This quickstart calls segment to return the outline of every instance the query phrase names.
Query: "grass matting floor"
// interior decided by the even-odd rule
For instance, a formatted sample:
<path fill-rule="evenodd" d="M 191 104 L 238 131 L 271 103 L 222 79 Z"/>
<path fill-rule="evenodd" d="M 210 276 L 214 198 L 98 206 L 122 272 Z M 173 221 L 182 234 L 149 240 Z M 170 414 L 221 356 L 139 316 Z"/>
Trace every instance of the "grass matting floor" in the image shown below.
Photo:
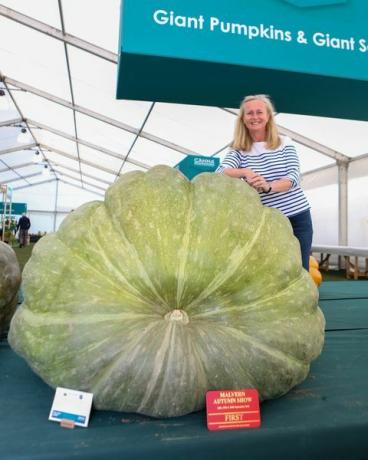
<path fill-rule="evenodd" d="M 21 248 L 17 247 L 12 247 L 15 252 L 22 272 L 24 267 L 24 266 L 30 257 L 33 249 L 34 244 L 32 243 L 29 245 Z"/>

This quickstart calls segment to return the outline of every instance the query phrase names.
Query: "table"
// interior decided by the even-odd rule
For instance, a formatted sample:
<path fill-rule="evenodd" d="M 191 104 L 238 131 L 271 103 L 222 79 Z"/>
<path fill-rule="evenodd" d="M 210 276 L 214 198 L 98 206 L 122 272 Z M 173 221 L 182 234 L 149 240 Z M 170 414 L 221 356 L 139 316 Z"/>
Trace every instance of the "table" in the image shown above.
<path fill-rule="evenodd" d="M 312 246 L 312 253 L 320 253 L 320 260 L 319 265 L 321 269 L 328 270 L 329 268 L 329 260 L 331 255 L 334 254 L 339 256 L 339 267 L 340 265 L 340 257 L 344 257 L 345 261 L 346 279 L 353 278 L 356 280 L 359 278 L 368 278 L 368 248 L 341 246 Z M 359 266 L 359 261 L 360 257 L 364 259 L 365 270 L 361 270 Z"/>
<path fill-rule="evenodd" d="M 261 407 L 262 425 L 261 429 L 209 432 L 206 427 L 204 411 L 177 418 L 158 420 L 140 415 L 101 411 L 93 412 L 88 429 L 78 428 L 71 430 L 60 428 L 58 424 L 47 420 L 53 397 L 54 391 L 41 381 L 19 357 L 3 342 L 0 347 L 0 460 L 59 460 L 63 459 L 92 460 L 190 459 L 233 460 L 237 459 L 256 460 L 342 459 L 367 460 L 368 453 L 368 281 L 350 281 L 346 282 L 326 282 L 321 285 L 321 306 L 325 313 L 327 321 L 325 346 L 321 357 L 313 363 L 310 374 L 307 380 L 280 399 L 264 402 Z"/>

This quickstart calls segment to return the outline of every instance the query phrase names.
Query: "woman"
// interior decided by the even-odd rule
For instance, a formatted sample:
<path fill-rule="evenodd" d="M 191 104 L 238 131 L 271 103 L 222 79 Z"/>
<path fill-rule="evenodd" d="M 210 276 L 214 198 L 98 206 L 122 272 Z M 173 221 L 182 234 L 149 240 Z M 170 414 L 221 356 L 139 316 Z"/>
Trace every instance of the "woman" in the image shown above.
<path fill-rule="evenodd" d="M 269 98 L 264 95 L 246 96 L 241 105 L 236 123 L 234 139 L 231 145 L 232 149 L 224 159 L 218 170 L 231 177 L 242 179 L 258 191 L 263 205 L 279 209 L 290 220 L 294 234 L 300 242 L 303 267 L 309 271 L 309 257 L 311 250 L 313 231 L 309 204 L 300 186 L 299 160 L 294 146 L 289 138 L 279 135 L 274 119 L 274 108 Z"/>

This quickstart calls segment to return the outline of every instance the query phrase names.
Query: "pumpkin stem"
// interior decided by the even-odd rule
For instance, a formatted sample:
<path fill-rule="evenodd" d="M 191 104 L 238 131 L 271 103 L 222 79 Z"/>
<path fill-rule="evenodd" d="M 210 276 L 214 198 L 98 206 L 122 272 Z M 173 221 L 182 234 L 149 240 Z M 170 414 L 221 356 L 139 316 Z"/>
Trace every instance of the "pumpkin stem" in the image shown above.
<path fill-rule="evenodd" d="M 179 322 L 183 324 L 188 324 L 189 322 L 189 318 L 187 314 L 184 310 L 176 309 L 174 309 L 166 314 L 165 317 L 166 320 L 171 321 Z"/>

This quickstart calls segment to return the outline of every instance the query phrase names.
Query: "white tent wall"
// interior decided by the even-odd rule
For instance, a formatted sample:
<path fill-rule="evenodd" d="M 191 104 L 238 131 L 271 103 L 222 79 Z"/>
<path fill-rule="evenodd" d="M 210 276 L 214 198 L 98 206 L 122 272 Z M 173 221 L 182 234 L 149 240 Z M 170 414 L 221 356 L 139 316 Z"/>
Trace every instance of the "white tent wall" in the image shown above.
<path fill-rule="evenodd" d="M 363 247 L 368 247 L 368 182 L 367 177 L 360 177 L 349 181 L 349 204 L 348 227 L 348 237 L 349 245 Z"/>
<path fill-rule="evenodd" d="M 336 183 L 324 186 L 307 190 L 306 193 L 311 204 L 311 210 L 314 228 L 313 244 L 317 246 L 332 245 L 339 245 L 338 236 L 338 227 L 335 222 L 338 222 L 338 187 Z M 348 245 L 356 247 L 368 247 L 368 190 L 367 177 L 359 177 L 348 180 Z M 332 255 L 330 259 L 332 266 L 337 264 L 337 256 Z M 362 270 L 364 269 L 364 260 L 360 258 L 359 263 Z M 336 172 L 338 168 L 334 168 Z"/>
<path fill-rule="evenodd" d="M 61 212 L 68 212 L 79 207 L 84 203 L 96 200 L 103 200 L 103 196 L 99 194 L 92 193 L 87 190 L 84 190 L 79 187 L 70 185 L 59 181 L 58 192 L 58 204 L 57 209 Z"/>
<path fill-rule="evenodd" d="M 336 184 L 332 185 L 321 187 L 306 191 L 307 197 L 311 205 L 311 211 L 314 229 L 313 242 L 314 245 L 338 245 L 338 228 L 336 224 L 338 221 L 338 188 Z"/>
<path fill-rule="evenodd" d="M 53 232 L 54 224 L 54 218 L 53 213 L 49 212 L 42 213 L 35 211 L 31 211 L 28 213 L 31 223 L 31 227 L 29 231 L 32 234 L 36 234 L 39 232 L 44 233 L 44 232 L 48 233 Z"/>
<path fill-rule="evenodd" d="M 31 221 L 31 226 L 30 233 L 49 232 L 53 231 L 53 227 L 54 217 L 53 213 L 55 206 L 56 181 L 52 182 L 30 187 L 28 187 L 13 191 L 13 202 L 27 203 L 28 215 Z"/>
<path fill-rule="evenodd" d="M 334 166 L 305 176 L 302 182 L 303 187 L 310 201 L 312 208 L 312 213 L 314 224 L 314 245 L 338 245 L 338 221 L 339 217 L 338 212 L 338 168 Z M 368 247 L 368 157 L 365 158 L 354 160 L 349 164 L 348 171 L 348 185 L 347 189 L 348 197 L 348 240 L 347 244 L 351 246 Z"/>
<path fill-rule="evenodd" d="M 54 211 L 55 199 L 56 185 L 56 181 L 38 185 L 34 185 L 31 187 L 27 187 L 17 190 L 14 183 L 13 202 L 22 202 L 27 203 L 27 207 L 29 212 L 33 210 L 48 211 Z M 52 180 L 51 176 L 48 180 Z"/>
<path fill-rule="evenodd" d="M 55 180 L 49 183 L 33 186 L 18 190 L 14 190 L 13 195 L 13 202 L 21 202 L 27 203 L 28 214 L 31 220 L 31 233 L 46 232 L 48 233 L 54 231 L 54 225 L 57 230 L 63 219 L 74 209 L 87 202 L 95 200 L 103 200 L 102 196 L 90 192 L 74 186 L 58 181 Z M 56 192 L 57 194 L 57 202 L 56 199 Z M 55 210 L 55 203 L 56 205 L 56 213 Z"/>
<path fill-rule="evenodd" d="M 364 247 L 368 247 L 368 157 L 352 162 L 349 167 L 349 193 L 348 197 L 349 201 L 348 208 L 348 222 L 349 244 Z"/>
<path fill-rule="evenodd" d="M 0 0 L 0 87 L 4 88 L 11 107 L 5 112 L 0 110 L 0 181 L 14 187 L 13 202 L 27 202 L 32 222 L 32 232 L 51 231 L 58 227 L 68 213 L 85 202 L 101 198 L 105 189 L 119 174 L 136 169 L 144 170 L 157 164 L 174 165 L 190 152 L 223 158 L 232 136 L 237 109 L 206 107 L 136 101 L 115 100 L 119 10 L 121 0 L 59 0 Z M 278 113 L 275 119 L 281 128 L 293 134 L 303 174 L 302 185 L 311 203 L 314 226 L 314 245 L 339 245 L 339 174 L 335 159 L 349 160 L 347 192 L 347 243 L 352 246 L 368 246 L 368 158 L 358 159 L 368 151 L 366 139 L 368 122 Z M 42 165 L 32 165 L 35 150 L 40 150 L 43 163 L 56 171 L 60 180 L 40 185 L 33 184 L 47 179 L 41 175 Z M 31 130 L 32 139 L 28 149 L 6 152 L 7 148 L 20 147 L 16 140 L 21 125 Z M 7 120 L 18 120 L 17 126 L 6 126 Z M 88 22 L 79 12 L 89 10 Z M 61 16 L 63 11 L 65 31 L 61 32 Z M 31 17 L 20 17 L 19 12 Z M 87 188 L 97 193 L 92 193 L 80 187 Z M 52 172 L 49 180 L 56 179 Z M 13 21 L 14 14 L 19 21 Z"/>

